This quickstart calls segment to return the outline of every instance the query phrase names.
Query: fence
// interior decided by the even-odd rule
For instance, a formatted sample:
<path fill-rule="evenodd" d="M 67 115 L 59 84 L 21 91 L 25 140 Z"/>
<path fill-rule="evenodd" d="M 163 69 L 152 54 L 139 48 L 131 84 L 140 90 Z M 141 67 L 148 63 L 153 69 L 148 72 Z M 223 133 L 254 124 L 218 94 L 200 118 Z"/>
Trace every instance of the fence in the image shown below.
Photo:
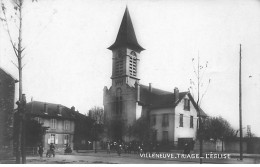
<path fill-rule="evenodd" d="M 26 154 L 27 155 L 37 155 L 38 153 L 38 148 L 36 147 L 27 147 L 25 148 Z"/>
<path fill-rule="evenodd" d="M 38 148 L 36 147 L 25 147 L 25 148 L 26 155 L 37 155 L 38 153 Z M 15 155 L 16 149 L 15 147 L 13 150 L 14 155 Z"/>

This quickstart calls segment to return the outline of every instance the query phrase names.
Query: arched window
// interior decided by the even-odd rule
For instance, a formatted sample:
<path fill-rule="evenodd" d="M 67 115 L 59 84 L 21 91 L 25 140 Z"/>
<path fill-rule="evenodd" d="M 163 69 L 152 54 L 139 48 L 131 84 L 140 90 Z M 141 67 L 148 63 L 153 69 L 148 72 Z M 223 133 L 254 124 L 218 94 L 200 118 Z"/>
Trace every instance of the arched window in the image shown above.
<path fill-rule="evenodd" d="M 117 97 L 121 96 L 122 92 L 122 89 L 121 88 L 117 88 L 116 91 L 116 97 Z"/>
<path fill-rule="evenodd" d="M 121 88 L 117 88 L 116 93 L 116 115 L 121 115 L 122 113 L 122 92 Z"/>
<path fill-rule="evenodd" d="M 130 55 L 129 64 L 129 71 L 130 75 L 136 77 L 137 75 L 137 59 L 136 54 L 133 50 L 130 54 L 132 55 Z"/>

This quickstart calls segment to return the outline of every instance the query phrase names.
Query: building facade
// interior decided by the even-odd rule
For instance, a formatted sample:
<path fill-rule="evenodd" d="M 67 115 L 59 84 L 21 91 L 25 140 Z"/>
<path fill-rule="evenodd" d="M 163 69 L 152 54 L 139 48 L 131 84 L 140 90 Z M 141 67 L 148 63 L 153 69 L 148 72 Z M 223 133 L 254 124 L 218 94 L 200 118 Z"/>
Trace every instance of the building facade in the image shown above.
<path fill-rule="evenodd" d="M 106 131 L 108 140 L 121 140 L 125 141 L 129 140 L 133 140 L 133 138 L 126 137 L 126 129 L 133 124 L 136 120 L 142 116 L 149 118 L 151 126 L 154 130 L 153 136 L 156 141 L 172 141 L 176 143 L 181 143 L 187 140 L 194 140 L 196 137 L 198 114 L 198 110 L 202 116 L 207 116 L 201 109 L 199 110 L 193 98 L 189 92 L 179 92 L 178 88 L 174 88 L 174 92 L 170 92 L 154 88 L 149 83 L 149 87 L 140 83 L 139 70 L 139 63 L 141 59 L 141 52 L 145 49 L 140 46 L 137 40 L 133 26 L 128 9 L 126 8 L 115 42 L 108 49 L 112 51 L 112 74 L 111 78 L 112 82 L 112 86 L 109 88 L 105 86 L 103 90 L 103 102 L 104 106 L 105 122 L 107 129 Z"/>
<path fill-rule="evenodd" d="M 60 149 L 65 148 L 66 145 L 70 145 L 72 149 L 73 147 L 74 149 L 74 141 L 75 125 L 78 115 L 83 115 L 75 111 L 75 109 L 73 106 L 71 109 L 59 104 L 56 104 L 36 101 L 32 101 L 32 102 L 27 103 L 26 108 L 27 113 L 34 119 L 41 123 L 44 127 L 48 127 L 48 129 L 42 140 L 42 144 L 47 149 L 52 142 L 54 144 L 56 148 Z"/>
<path fill-rule="evenodd" d="M 0 67 L 0 148 L 1 152 L 12 147 L 13 123 L 14 104 L 15 102 L 15 82 L 16 82 L 14 78 L 4 70 Z"/>

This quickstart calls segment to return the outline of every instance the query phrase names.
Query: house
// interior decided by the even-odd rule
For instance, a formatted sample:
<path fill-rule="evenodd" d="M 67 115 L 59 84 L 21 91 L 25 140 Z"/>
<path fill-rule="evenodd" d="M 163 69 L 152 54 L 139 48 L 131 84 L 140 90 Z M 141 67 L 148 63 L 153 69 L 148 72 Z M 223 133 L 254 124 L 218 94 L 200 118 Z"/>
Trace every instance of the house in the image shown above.
<path fill-rule="evenodd" d="M 172 142 L 176 146 L 182 148 L 185 143 L 195 140 L 198 126 L 198 110 L 197 105 L 189 91 L 183 92 L 179 92 L 178 88 L 174 88 L 174 92 L 169 92 L 161 90 L 156 88 L 152 88 L 151 84 L 148 86 L 140 85 L 140 95 L 141 95 L 139 103 L 143 111 L 145 111 L 150 120 L 150 125 L 154 130 L 152 135 L 154 141 L 167 142 Z M 199 109 L 201 118 L 205 118 L 206 116 L 205 112 L 201 108 Z"/>
<path fill-rule="evenodd" d="M 73 107 L 69 108 L 59 104 L 49 103 L 45 102 L 33 101 L 28 103 L 27 102 L 26 109 L 27 113 L 34 119 L 36 120 L 44 126 L 49 128 L 44 136 L 42 140 L 42 143 L 45 148 L 48 148 L 51 143 L 55 144 L 55 147 L 59 149 L 65 148 L 66 145 L 70 145 L 72 149 L 74 148 L 83 147 L 80 145 L 86 145 L 87 143 L 85 138 L 80 138 L 76 137 L 76 140 L 75 137 L 75 133 L 77 125 L 80 121 L 79 120 L 83 119 L 87 116 L 81 114 L 77 111 L 75 111 L 75 107 Z"/>
<path fill-rule="evenodd" d="M 153 135 L 155 140 L 173 142 L 176 144 L 196 139 L 197 123 L 199 112 L 204 118 L 206 115 L 201 108 L 200 111 L 189 91 L 179 92 L 178 88 L 174 88 L 174 92 L 170 92 L 154 88 L 149 83 L 149 87 L 140 83 L 139 69 L 141 57 L 141 52 L 145 49 L 138 43 L 128 9 L 126 8 L 117 36 L 115 42 L 108 49 L 112 51 L 112 74 L 111 78 L 112 82 L 112 86 L 109 88 L 105 86 L 103 90 L 103 99 L 105 122 L 106 126 L 107 140 L 121 140 L 126 141 L 133 140 L 133 138 L 126 137 L 125 133 L 127 128 L 133 124 L 136 120 L 142 116 L 144 116 L 150 119 L 151 125 L 155 130 Z"/>
<path fill-rule="evenodd" d="M 11 75 L 7 73 L 4 69 L 0 68 L 0 148 L 1 152 L 4 150 L 8 149 L 12 150 L 12 138 L 13 128 L 12 123 L 13 125 L 13 118 L 15 99 L 15 85 L 16 81 Z"/>

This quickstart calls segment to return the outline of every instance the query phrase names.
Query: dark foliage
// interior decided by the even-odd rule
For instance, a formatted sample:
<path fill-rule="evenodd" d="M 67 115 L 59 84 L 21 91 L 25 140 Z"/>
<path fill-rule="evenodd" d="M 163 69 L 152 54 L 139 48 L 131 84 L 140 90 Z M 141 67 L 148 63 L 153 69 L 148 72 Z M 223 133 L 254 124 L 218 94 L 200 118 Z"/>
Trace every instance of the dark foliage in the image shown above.
<path fill-rule="evenodd" d="M 213 140 L 221 139 L 221 140 L 225 139 L 225 140 L 234 138 L 236 135 L 235 130 L 232 128 L 231 127 L 229 122 L 221 117 L 209 117 L 207 120 L 206 118 L 204 122 L 203 120 L 203 131 L 202 129 L 203 138 L 206 140 L 215 139 Z"/>
<path fill-rule="evenodd" d="M 36 146 L 43 141 L 42 140 L 42 139 L 45 133 L 48 128 L 43 126 L 35 120 L 33 119 L 27 119 L 25 122 L 25 129 L 26 145 L 28 147 Z"/>
<path fill-rule="evenodd" d="M 74 140 L 76 143 L 80 143 L 81 139 L 92 140 L 92 135 L 91 130 L 92 132 L 93 125 L 95 121 L 89 117 L 79 114 L 76 117 L 75 125 Z"/>
<path fill-rule="evenodd" d="M 131 129 L 129 129 L 133 136 L 137 138 L 138 140 L 143 141 L 150 141 L 151 139 L 151 135 L 153 131 L 154 130 L 150 127 L 148 119 L 144 117 L 142 117 L 137 120 L 136 121 L 131 127 L 128 127 Z"/>

